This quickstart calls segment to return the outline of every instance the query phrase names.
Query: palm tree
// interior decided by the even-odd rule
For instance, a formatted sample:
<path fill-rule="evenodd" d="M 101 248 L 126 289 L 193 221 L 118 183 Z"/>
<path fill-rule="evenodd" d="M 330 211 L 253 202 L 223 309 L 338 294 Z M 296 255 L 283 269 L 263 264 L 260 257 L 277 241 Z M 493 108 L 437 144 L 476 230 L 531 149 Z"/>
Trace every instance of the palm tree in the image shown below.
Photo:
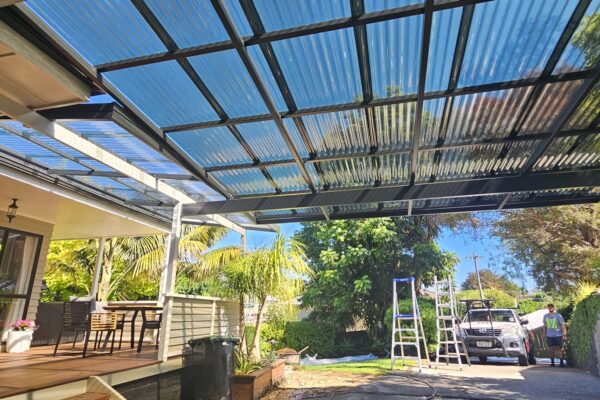
<path fill-rule="evenodd" d="M 260 334 L 266 302 L 269 297 L 284 302 L 290 302 L 302 292 L 305 279 L 312 275 L 312 271 L 307 264 L 303 245 L 299 242 L 278 234 L 270 246 L 258 249 L 227 265 L 223 270 L 226 282 L 232 292 L 236 293 L 240 302 L 240 330 L 242 337 L 242 350 L 244 350 L 243 305 L 245 296 L 256 298 L 258 302 L 258 310 L 255 325 L 254 339 L 250 349 L 250 357 L 256 361 L 260 361 Z"/>
<path fill-rule="evenodd" d="M 179 243 L 178 268 L 179 273 L 190 272 L 198 279 L 204 278 L 213 275 L 218 268 L 235 259 L 240 257 L 242 253 L 240 247 L 234 246 L 225 247 L 209 251 L 209 249 L 229 233 L 224 227 L 184 225 Z M 101 294 L 102 282 L 99 286 L 98 298 L 101 300 L 109 297 L 118 286 L 123 277 L 130 273 L 140 276 L 149 277 L 159 277 L 165 262 L 166 236 L 160 235 L 152 236 L 114 238 L 112 257 L 124 261 L 128 266 L 119 276 L 112 280 L 107 275 L 108 290 Z M 110 270 L 111 259 L 106 257 L 103 270 Z"/>

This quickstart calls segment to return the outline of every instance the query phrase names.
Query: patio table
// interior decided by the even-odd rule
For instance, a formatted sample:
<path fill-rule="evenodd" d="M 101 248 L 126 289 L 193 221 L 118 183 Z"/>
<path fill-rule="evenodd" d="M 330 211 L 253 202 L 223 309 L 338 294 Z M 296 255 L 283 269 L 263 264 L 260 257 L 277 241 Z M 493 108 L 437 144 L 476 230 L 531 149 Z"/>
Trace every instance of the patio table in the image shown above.
<path fill-rule="evenodd" d="M 106 305 L 102 307 L 108 311 L 122 311 L 126 312 L 133 311 L 133 315 L 131 321 L 131 341 L 130 339 L 131 348 L 135 348 L 135 322 L 138 314 L 141 312 L 145 314 L 146 311 L 162 311 L 163 307 L 158 305 L 140 304 L 131 303 L 129 304 L 126 303 L 122 304 Z"/>

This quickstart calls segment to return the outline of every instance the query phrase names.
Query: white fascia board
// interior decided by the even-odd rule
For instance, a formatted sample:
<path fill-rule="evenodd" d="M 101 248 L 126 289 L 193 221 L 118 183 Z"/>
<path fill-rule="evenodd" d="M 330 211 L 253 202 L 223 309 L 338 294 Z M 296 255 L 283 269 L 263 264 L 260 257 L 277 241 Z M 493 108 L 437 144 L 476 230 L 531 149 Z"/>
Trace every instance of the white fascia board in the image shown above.
<path fill-rule="evenodd" d="M 113 154 L 58 123 L 49 120 L 32 110 L 0 94 L 0 110 L 27 126 L 45 134 L 66 145 L 92 158 L 97 160 L 123 174 L 179 202 L 186 204 L 196 203 L 196 201 L 177 189 L 163 182 L 132 164 Z"/>
<path fill-rule="evenodd" d="M 152 228 L 167 234 L 169 230 L 166 224 L 160 224 L 135 213 L 118 209 L 104 202 L 85 196 L 79 194 L 73 191 L 66 189 L 23 172 L 19 171 L 0 165 L 0 175 L 5 176 L 11 179 L 27 184 L 36 188 L 80 203 L 114 215 Z"/>

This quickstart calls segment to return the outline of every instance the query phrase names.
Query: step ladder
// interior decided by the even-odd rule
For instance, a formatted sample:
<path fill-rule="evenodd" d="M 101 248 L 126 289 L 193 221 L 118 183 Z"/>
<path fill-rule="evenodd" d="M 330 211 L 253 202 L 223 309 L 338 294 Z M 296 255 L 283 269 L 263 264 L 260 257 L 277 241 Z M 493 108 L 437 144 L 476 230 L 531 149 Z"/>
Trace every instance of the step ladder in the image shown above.
<path fill-rule="evenodd" d="M 415 281 L 413 277 L 407 278 L 397 278 L 393 279 L 393 322 L 391 348 L 391 369 L 393 370 L 396 359 L 402 360 L 402 366 L 405 360 L 416 360 L 419 368 L 419 372 L 422 372 L 422 364 L 420 342 L 422 341 L 425 351 L 427 360 L 429 360 L 429 355 L 416 295 L 415 286 Z M 406 285 L 410 285 L 412 305 L 412 313 L 400 313 L 398 305 L 398 285 Z M 413 347 L 416 349 L 416 356 L 409 356 L 405 354 L 407 349 Z M 399 347 L 399 355 L 397 354 L 396 347 Z"/>
<path fill-rule="evenodd" d="M 435 369 L 438 367 L 440 359 L 445 359 L 447 366 L 451 359 L 457 359 L 458 365 L 462 372 L 462 361 L 461 356 L 464 356 L 469 366 L 471 365 L 467 350 L 459 330 L 460 329 L 456 304 L 454 293 L 453 280 L 451 275 L 447 279 L 439 280 L 434 276 L 435 305 L 436 313 L 436 325 L 437 339 Z M 445 351 L 441 354 L 442 347 Z"/>

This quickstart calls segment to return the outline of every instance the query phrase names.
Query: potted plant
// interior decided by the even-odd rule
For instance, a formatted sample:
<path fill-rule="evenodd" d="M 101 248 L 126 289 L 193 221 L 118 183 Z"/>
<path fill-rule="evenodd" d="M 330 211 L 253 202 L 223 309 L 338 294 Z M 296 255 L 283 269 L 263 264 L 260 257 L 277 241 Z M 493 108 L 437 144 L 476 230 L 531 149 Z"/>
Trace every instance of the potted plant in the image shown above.
<path fill-rule="evenodd" d="M 36 328 L 33 322 L 25 319 L 26 320 L 19 320 L 10 325 L 11 329 L 8 333 L 6 347 L 7 352 L 12 353 L 24 352 L 29 350 L 31 344 L 33 332 Z"/>
<path fill-rule="evenodd" d="M 257 400 L 263 394 L 270 389 L 283 377 L 284 373 L 285 364 L 284 360 L 277 360 L 273 351 L 273 356 L 265 357 L 261 362 L 257 362 L 244 355 L 241 351 L 236 351 L 236 369 L 234 377 L 234 383 L 233 394 L 234 400 Z"/>

